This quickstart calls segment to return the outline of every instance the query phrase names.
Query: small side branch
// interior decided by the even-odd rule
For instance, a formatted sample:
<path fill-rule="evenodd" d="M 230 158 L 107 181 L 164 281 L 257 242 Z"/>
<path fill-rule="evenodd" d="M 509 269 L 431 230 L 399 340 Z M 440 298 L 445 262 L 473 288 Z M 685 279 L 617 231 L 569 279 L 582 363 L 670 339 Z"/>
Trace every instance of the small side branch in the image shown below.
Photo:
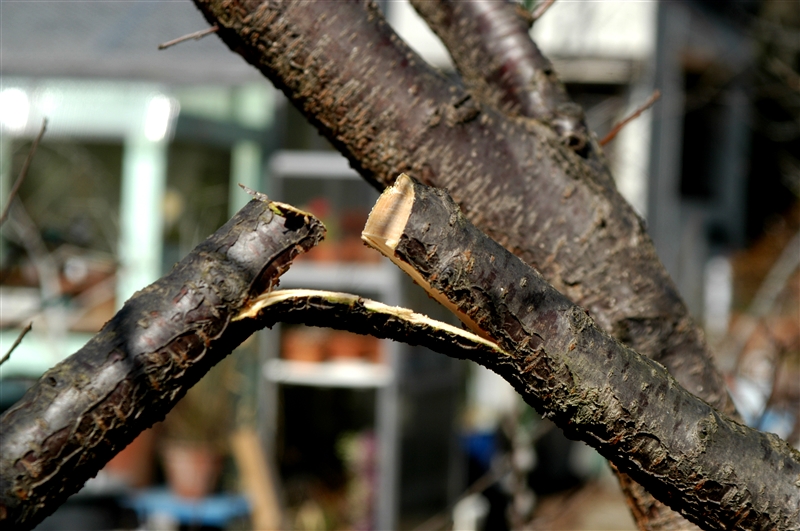
<path fill-rule="evenodd" d="M 541 18 L 545 13 L 555 2 L 555 0 L 544 0 L 538 4 L 532 13 L 531 17 L 534 22 Z"/>
<path fill-rule="evenodd" d="M 600 146 L 604 146 L 614 139 L 624 126 L 638 117 L 646 110 L 648 109 L 660 99 L 661 95 L 660 91 L 657 88 L 648 99 L 632 113 L 624 119 L 613 126 L 613 127 L 603 139 L 599 141 Z"/>
<path fill-rule="evenodd" d="M 2 366 L 10 357 L 13 352 L 19 345 L 27 334 L 32 328 L 32 322 L 30 322 L 21 332 L 16 339 L 7 352 L 0 360 L 0 366 Z"/>
<path fill-rule="evenodd" d="M 28 171 L 34 155 L 43 136 L 46 130 L 47 122 L 47 118 L 43 119 L 41 128 L 32 145 L 18 177 L 10 191 L 6 203 L 0 216 L 0 226 L 4 223 L 8 217 L 12 203 L 28 173 Z"/>
<path fill-rule="evenodd" d="M 213 25 L 211 27 L 191 33 L 175 39 L 159 44 L 158 49 L 162 50 L 188 40 L 198 40 L 210 34 L 217 32 L 219 29 L 218 25 Z"/>
<path fill-rule="evenodd" d="M 781 294 L 785 291 L 793 273 L 800 265 L 800 231 L 794 235 L 770 269 L 762 283 L 759 287 L 749 307 L 745 313 L 753 318 L 734 331 L 732 345 L 732 357 L 736 360 L 735 367 L 740 367 L 741 359 L 747 344 L 758 327 L 773 310 Z"/>

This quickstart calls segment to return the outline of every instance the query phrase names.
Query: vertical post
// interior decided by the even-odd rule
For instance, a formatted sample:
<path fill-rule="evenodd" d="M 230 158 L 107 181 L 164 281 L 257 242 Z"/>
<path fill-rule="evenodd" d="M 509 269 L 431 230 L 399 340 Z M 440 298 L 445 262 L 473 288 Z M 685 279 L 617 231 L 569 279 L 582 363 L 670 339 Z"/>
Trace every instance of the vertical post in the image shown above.
<path fill-rule="evenodd" d="M 163 221 L 162 203 L 165 189 L 167 156 L 167 144 L 164 140 L 154 141 L 139 137 L 127 140 L 124 144 L 122 176 L 122 188 L 120 206 L 120 226 L 119 257 L 121 264 L 117 285 L 117 306 L 120 307 L 132 294 L 160 277 L 162 265 L 162 243 Z"/>
<path fill-rule="evenodd" d="M 10 175 L 11 171 L 11 148 L 10 135 L 3 133 L 0 137 L 0 209 L 4 208 L 7 202 L 10 189 L 12 185 L 12 180 Z M 2 259 L 7 256 L 6 249 L 6 242 L 4 238 L 0 238 L 0 264 L 2 264 Z"/>
<path fill-rule="evenodd" d="M 250 198 L 238 187 L 240 183 L 250 188 L 267 193 L 264 188 L 266 184 L 262 178 L 265 154 L 264 144 L 253 140 L 241 140 L 232 145 L 231 158 L 231 175 L 229 191 L 229 216 L 235 214 Z M 265 84 L 256 84 L 237 88 L 234 97 L 234 113 L 236 121 L 240 124 L 258 130 L 265 131 L 266 142 L 266 131 L 273 121 L 273 109 L 274 101 L 273 92 Z"/>
<path fill-rule="evenodd" d="M 393 376 L 387 385 L 378 389 L 376 409 L 376 427 L 378 447 L 377 473 L 378 477 L 377 502 L 375 510 L 375 529 L 386 530 L 396 529 L 398 506 L 398 475 L 400 455 L 400 430 L 399 391 L 401 372 L 400 360 L 402 345 L 396 342 L 385 340 L 387 361 Z M 386 263 L 388 279 L 382 302 L 392 306 L 403 306 L 399 274 L 399 270 Z"/>

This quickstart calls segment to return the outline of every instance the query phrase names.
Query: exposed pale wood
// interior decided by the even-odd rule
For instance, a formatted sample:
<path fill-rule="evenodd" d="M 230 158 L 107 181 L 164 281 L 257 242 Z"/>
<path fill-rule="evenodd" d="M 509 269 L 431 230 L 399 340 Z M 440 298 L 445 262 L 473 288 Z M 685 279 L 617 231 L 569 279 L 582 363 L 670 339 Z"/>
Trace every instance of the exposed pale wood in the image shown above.
<path fill-rule="evenodd" d="M 261 326 L 271 326 L 278 321 L 300 323 L 312 326 L 322 326 L 425 346 L 435 351 L 462 359 L 470 359 L 480 363 L 485 355 L 500 359 L 510 356 L 495 343 L 478 335 L 405 308 L 391 306 L 352 294 L 308 289 L 287 289 L 265 293 L 254 299 L 235 317 L 233 321 L 254 320 Z"/>
<path fill-rule="evenodd" d="M 372 210 L 362 234 L 362 240 L 375 248 L 391 259 L 394 255 L 394 250 L 398 244 L 412 207 L 414 200 L 414 194 L 412 180 L 405 174 L 401 174 L 397 179 L 394 185 L 386 190 L 379 198 Z M 425 289 L 432 297 L 451 311 L 475 333 L 484 337 L 485 333 L 466 315 L 461 312 L 443 295 L 432 288 L 428 283 L 416 270 L 405 263 L 395 261 L 396 265 L 409 275 L 414 281 Z"/>

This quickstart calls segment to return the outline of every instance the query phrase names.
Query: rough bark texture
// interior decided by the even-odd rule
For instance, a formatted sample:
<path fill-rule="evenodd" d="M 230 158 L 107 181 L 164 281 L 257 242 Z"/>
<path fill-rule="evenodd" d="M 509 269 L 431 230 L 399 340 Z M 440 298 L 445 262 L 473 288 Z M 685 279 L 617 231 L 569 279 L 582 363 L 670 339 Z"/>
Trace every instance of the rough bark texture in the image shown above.
<path fill-rule="evenodd" d="M 548 59 L 544 56 L 528 35 L 529 27 L 528 22 L 519 16 L 518 4 L 493 0 L 472 0 L 468 2 L 453 0 L 410 0 L 413 6 L 431 28 L 441 39 L 450 52 L 457 69 L 470 90 L 480 101 L 496 107 L 507 114 L 534 118 L 551 125 L 556 132 L 569 147 L 585 156 L 596 156 L 597 148 L 591 144 L 582 108 L 571 101 Z"/>
<path fill-rule="evenodd" d="M 30 529 L 62 503 L 143 430 L 161 419 L 191 386 L 257 328 L 253 322 L 232 320 L 253 297 L 271 289 L 296 255 L 318 243 L 325 231 L 321 224 L 309 215 L 282 204 L 254 199 L 231 220 L 199 246 L 162 279 L 134 295 L 88 344 L 76 353 L 45 373 L 18 403 L 0 417 L 0 527 L 7 529 Z"/>
<path fill-rule="evenodd" d="M 564 146 L 551 127 L 532 119 L 510 118 L 487 106 L 481 106 L 470 94 L 432 69 L 402 42 L 371 3 L 359 1 L 325 2 L 238 0 L 194 0 L 209 21 L 220 26 L 218 35 L 235 51 L 262 71 L 350 161 L 352 166 L 379 189 L 391 184 L 398 173 L 404 171 L 431 185 L 449 190 L 470 221 L 527 263 L 536 267 L 557 289 L 588 310 L 601 327 L 636 350 L 666 366 L 685 387 L 727 413 L 734 411 L 721 378 L 712 364 L 703 339 L 656 254 L 642 220 L 616 191 L 604 165 L 587 160 Z"/>
<path fill-rule="evenodd" d="M 448 194 L 401 177 L 397 186 L 413 192 L 413 206 L 395 247 L 392 259 L 416 271 L 435 293 L 445 296 L 469 325 L 476 326 L 495 340 L 511 357 L 487 357 L 480 362 L 508 380 L 528 403 L 556 423 L 568 436 L 586 441 L 660 500 L 702 527 L 711 530 L 800 530 L 800 453 L 774 434 L 762 433 L 735 422 L 681 387 L 663 366 L 629 349 L 601 330 L 587 313 L 549 285 L 542 276 L 468 222 Z"/>
<path fill-rule="evenodd" d="M 730 415 L 736 413 L 703 339 L 656 254 L 643 222 L 617 192 L 602 156 L 593 143 L 587 158 L 564 146 L 560 132 L 534 120 L 510 118 L 437 74 L 401 41 L 371 4 L 360 2 L 287 2 L 248 0 L 194 0 L 211 23 L 220 25 L 220 37 L 277 85 L 369 182 L 379 187 L 390 185 L 395 174 L 403 170 L 431 185 L 448 189 L 471 221 L 529 264 L 534 266 L 563 293 L 589 311 L 601 327 L 642 354 L 663 363 L 684 387 Z M 538 89 L 552 117 L 563 95 L 538 51 L 521 36 L 519 24 L 500 12 L 501 22 L 489 22 L 481 40 L 507 28 L 508 42 L 496 49 L 465 37 L 448 38 L 444 16 L 435 24 L 468 81 L 478 82 L 480 65 L 498 64 L 489 56 L 512 53 L 508 45 L 519 44 L 524 51 L 513 66 L 525 72 L 503 74 L 488 81 L 480 99 L 503 102 L 526 94 L 518 88 L 532 80 L 544 83 Z M 492 87 L 500 87 L 501 96 L 493 100 Z M 477 52 L 458 52 L 477 44 Z M 664 519 L 654 512 L 653 521 Z"/>
<path fill-rule="evenodd" d="M 519 16 L 520 6 L 515 2 L 491 0 L 473 0 L 469 2 L 450 0 L 411 0 L 412 5 L 441 39 L 450 52 L 456 67 L 472 93 L 483 102 L 497 107 L 507 114 L 517 114 L 549 123 L 566 144 L 588 159 L 591 164 L 600 164 L 600 170 L 596 175 L 606 177 L 597 142 L 588 131 L 582 110 L 572 102 L 548 59 L 544 57 L 529 36 L 529 22 Z M 639 528 L 650 531 L 687 530 L 695 527 L 655 500 L 642 488 L 627 478 L 619 477 Z M 703 398 L 712 399 L 714 394 L 725 393 L 720 379 L 706 387 L 711 393 L 697 393 Z M 684 383 L 681 373 L 674 375 Z"/>

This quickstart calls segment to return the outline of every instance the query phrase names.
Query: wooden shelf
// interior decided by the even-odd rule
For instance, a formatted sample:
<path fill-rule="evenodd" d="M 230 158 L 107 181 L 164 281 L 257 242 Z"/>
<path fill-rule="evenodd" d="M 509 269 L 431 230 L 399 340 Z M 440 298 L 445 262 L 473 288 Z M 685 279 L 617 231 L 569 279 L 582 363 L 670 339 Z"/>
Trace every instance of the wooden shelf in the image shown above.
<path fill-rule="evenodd" d="M 280 278 L 280 288 L 302 288 L 354 292 L 373 292 L 384 294 L 388 288 L 396 285 L 398 276 L 396 267 L 387 260 L 378 264 L 340 263 L 336 262 L 303 262 L 295 264 Z"/>
<path fill-rule="evenodd" d="M 267 380 L 280 383 L 321 387 L 372 388 L 380 388 L 389 385 L 393 379 L 392 372 L 388 365 L 357 361 L 311 362 L 302 362 L 279 359 L 270 359 L 264 364 L 263 371 Z"/>

